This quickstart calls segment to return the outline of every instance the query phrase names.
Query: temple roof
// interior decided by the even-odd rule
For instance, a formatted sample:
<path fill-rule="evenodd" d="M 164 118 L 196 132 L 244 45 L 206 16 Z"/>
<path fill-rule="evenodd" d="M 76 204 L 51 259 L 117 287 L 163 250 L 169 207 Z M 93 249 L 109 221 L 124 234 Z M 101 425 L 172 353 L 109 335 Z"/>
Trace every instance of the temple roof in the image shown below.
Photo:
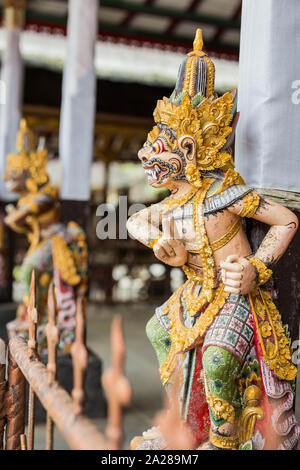
<path fill-rule="evenodd" d="M 96 72 L 98 77 L 110 80 L 155 84 L 170 87 L 174 85 L 183 55 L 192 48 L 193 39 L 196 28 L 201 27 L 203 31 L 205 49 L 213 57 L 216 68 L 216 88 L 219 92 L 237 87 L 238 65 L 237 61 L 239 45 L 241 0 L 101 0 L 99 10 L 99 38 L 96 46 L 95 61 Z M 64 64 L 67 52 L 66 35 L 68 4 L 66 0 L 29 0 L 27 4 L 25 30 L 21 38 L 21 52 L 26 63 L 61 70 Z M 0 55 L 5 46 L 5 37 L 3 29 L 0 29 Z"/>
<path fill-rule="evenodd" d="M 174 49 L 190 49 L 196 28 L 202 28 L 204 32 L 204 38 L 206 50 L 212 52 L 216 55 L 229 57 L 237 59 L 239 48 L 240 20 L 241 10 L 241 0 L 101 0 L 99 11 L 99 34 L 101 39 L 119 42 L 119 41 L 144 45 L 145 43 L 160 47 L 168 46 Z M 67 0 L 29 0 L 27 4 L 26 29 L 34 28 L 40 31 L 65 32 L 67 17 Z"/>

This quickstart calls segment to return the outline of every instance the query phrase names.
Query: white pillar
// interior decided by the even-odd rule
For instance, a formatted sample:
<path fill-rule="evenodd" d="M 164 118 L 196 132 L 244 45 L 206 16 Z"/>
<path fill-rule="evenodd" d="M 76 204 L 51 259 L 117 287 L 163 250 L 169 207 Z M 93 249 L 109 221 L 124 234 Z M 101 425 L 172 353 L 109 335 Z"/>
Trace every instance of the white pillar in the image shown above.
<path fill-rule="evenodd" d="M 16 138 L 19 127 L 23 94 L 23 64 L 20 51 L 20 40 L 23 23 L 24 11 L 22 2 L 18 1 L 7 1 L 4 5 L 4 22 L 5 48 L 2 57 L 2 64 L 0 78 L 0 177 L 0 200 L 10 200 L 13 198 L 12 194 L 6 190 L 3 180 L 3 176 L 6 168 L 6 158 L 9 153 L 15 152 L 16 144 Z"/>
<path fill-rule="evenodd" d="M 300 68 L 299 64 L 300 52 L 300 0 L 243 0 L 239 73 L 239 104 L 240 118 L 237 131 L 236 146 L 236 166 L 250 187 L 300 192 Z"/>
<path fill-rule="evenodd" d="M 88 200 L 90 196 L 90 177 L 93 148 L 93 138 L 95 111 L 95 100 L 96 82 L 94 66 L 94 51 L 97 38 L 98 14 L 98 0 L 69 0 L 68 38 L 67 55 L 63 79 L 63 90 L 59 145 L 59 150 L 63 174 L 61 190 L 61 198 L 65 200 Z"/>

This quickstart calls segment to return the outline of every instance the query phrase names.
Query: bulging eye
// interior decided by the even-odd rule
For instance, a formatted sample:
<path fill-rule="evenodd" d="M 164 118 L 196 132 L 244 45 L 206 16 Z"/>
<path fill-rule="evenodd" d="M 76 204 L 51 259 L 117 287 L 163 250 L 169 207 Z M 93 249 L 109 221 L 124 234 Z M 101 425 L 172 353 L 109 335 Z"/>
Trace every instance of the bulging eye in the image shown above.
<path fill-rule="evenodd" d="M 164 145 L 164 144 L 163 140 L 159 139 L 157 139 L 154 143 L 152 147 L 152 152 L 156 154 L 159 154 L 164 152 L 167 151 Z"/>

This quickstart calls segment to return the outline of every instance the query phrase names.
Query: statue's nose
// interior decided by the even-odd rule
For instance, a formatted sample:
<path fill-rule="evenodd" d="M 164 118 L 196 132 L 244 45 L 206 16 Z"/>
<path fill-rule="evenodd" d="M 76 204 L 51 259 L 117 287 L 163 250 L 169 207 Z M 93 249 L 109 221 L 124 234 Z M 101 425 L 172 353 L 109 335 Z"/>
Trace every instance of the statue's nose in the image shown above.
<path fill-rule="evenodd" d="M 138 154 L 138 157 L 142 163 L 146 163 L 149 160 L 150 156 L 150 150 L 148 149 L 141 149 Z"/>

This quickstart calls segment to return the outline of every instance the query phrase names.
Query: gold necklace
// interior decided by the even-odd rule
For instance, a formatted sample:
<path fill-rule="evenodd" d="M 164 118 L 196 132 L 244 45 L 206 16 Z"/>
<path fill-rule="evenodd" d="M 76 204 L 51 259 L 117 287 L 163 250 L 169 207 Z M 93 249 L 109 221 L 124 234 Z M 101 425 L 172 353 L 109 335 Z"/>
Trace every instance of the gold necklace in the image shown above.
<path fill-rule="evenodd" d="M 196 239 L 200 247 L 199 253 L 202 264 L 203 274 L 203 284 L 200 296 L 193 295 L 192 290 L 189 289 L 189 283 L 193 287 L 195 283 L 189 280 L 174 293 L 167 303 L 165 314 L 168 313 L 170 325 L 171 348 L 167 358 L 160 369 L 160 373 L 162 382 L 165 386 L 170 378 L 176 365 L 177 355 L 195 347 L 200 344 L 207 329 L 211 324 L 216 316 L 224 305 L 229 294 L 224 291 L 224 285 L 220 284 L 214 291 L 214 264 L 213 255 L 206 232 L 203 215 L 203 203 L 210 187 L 214 181 L 213 179 L 205 179 L 202 190 L 197 192 L 193 209 L 193 217 L 196 235 Z M 185 288 L 189 295 L 185 295 L 186 309 L 191 316 L 195 316 L 207 302 L 209 305 L 196 321 L 193 327 L 187 328 L 182 321 L 182 298 Z M 184 271 L 189 272 L 188 268 Z"/>
<path fill-rule="evenodd" d="M 193 290 L 193 284 L 187 289 L 185 297 L 186 307 L 190 315 L 191 316 L 195 316 L 205 304 L 211 302 L 213 298 L 214 280 L 214 262 L 213 253 L 206 232 L 203 214 L 203 204 L 208 191 L 215 179 L 206 179 L 204 181 L 203 190 L 198 192 L 196 195 L 193 208 L 193 220 L 197 246 L 199 247 L 199 255 L 201 260 L 203 275 L 203 282 L 200 296 L 194 295 Z"/>
<path fill-rule="evenodd" d="M 198 188 L 194 188 L 186 194 L 181 197 L 176 199 L 171 196 L 170 196 L 163 201 L 164 204 L 168 206 L 168 210 L 169 209 L 175 206 L 181 206 L 187 203 L 188 201 L 192 199 L 199 190 Z"/>

